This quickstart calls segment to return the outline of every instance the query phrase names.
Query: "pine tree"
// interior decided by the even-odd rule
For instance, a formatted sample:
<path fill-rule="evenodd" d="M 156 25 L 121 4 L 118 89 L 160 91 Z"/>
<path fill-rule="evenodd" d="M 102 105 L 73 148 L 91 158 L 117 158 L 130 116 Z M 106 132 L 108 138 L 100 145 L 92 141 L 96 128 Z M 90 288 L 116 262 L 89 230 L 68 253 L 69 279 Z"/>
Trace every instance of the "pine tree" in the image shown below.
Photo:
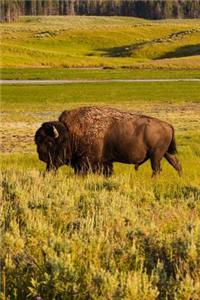
<path fill-rule="evenodd" d="M 100 16 L 105 15 L 110 15 L 133 16 L 151 19 L 174 18 L 200 18 L 200 0 L 0 0 L 0 18 L 2 22 L 8 22 L 16 20 L 21 15 L 76 15 L 74 14 L 83 15 L 96 15 Z"/>

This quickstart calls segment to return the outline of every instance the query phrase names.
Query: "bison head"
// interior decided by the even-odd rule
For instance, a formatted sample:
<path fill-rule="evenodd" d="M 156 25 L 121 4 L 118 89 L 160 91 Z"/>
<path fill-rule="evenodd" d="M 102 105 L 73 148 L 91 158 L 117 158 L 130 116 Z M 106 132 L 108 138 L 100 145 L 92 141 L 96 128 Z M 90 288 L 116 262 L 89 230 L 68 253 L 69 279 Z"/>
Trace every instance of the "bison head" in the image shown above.
<path fill-rule="evenodd" d="M 67 127 L 63 123 L 56 121 L 49 122 L 43 123 L 41 127 L 36 131 L 35 138 L 35 142 L 37 146 L 37 150 L 40 160 L 46 162 L 48 171 L 54 169 L 58 169 L 61 165 L 68 164 L 71 159 L 71 153 L 70 140 L 69 133 Z"/>

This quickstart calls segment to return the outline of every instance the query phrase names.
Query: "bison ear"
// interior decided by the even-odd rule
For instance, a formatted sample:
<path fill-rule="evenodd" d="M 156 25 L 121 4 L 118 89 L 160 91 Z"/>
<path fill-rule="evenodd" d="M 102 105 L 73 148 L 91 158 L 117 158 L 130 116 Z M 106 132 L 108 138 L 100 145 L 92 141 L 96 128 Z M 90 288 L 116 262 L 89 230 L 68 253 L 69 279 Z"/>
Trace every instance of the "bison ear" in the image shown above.
<path fill-rule="evenodd" d="M 59 136 L 59 133 L 55 126 L 52 124 L 48 123 L 44 123 L 42 126 L 44 127 L 45 131 L 46 134 L 50 136 L 55 138 L 56 140 Z"/>

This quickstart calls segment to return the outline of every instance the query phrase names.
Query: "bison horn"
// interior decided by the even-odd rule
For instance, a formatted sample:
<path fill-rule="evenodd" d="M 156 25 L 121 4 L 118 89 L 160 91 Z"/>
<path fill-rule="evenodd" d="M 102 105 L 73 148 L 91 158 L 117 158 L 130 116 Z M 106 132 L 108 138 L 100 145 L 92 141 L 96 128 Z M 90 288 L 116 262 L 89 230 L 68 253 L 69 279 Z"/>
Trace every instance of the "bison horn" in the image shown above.
<path fill-rule="evenodd" d="M 59 136 L 58 130 L 57 130 L 55 126 L 53 126 L 53 130 L 54 138 L 58 138 Z"/>

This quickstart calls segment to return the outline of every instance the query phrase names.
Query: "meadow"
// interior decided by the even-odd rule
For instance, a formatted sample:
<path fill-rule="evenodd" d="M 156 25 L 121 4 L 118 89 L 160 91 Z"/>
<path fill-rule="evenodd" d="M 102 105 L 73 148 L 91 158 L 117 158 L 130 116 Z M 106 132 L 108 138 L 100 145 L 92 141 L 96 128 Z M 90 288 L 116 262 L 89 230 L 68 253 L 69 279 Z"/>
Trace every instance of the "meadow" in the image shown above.
<path fill-rule="evenodd" d="M 42 86 L 2 86 L 2 96 L 1 163 L 2 171 L 1 234 L 1 261 L 2 275 L 1 293 L 2 299 L 32 299 L 39 295 L 44 299 L 199 299 L 200 251 L 199 242 L 200 222 L 199 155 L 200 130 L 199 125 L 200 100 L 197 83 L 167 82 L 169 83 L 155 83 L 85 84 Z M 163 172 L 156 180 L 151 179 L 150 163 L 146 163 L 137 173 L 132 166 L 115 164 L 115 174 L 110 178 L 89 174 L 85 177 L 76 177 L 70 167 L 62 167 L 56 175 L 52 174 L 44 175 L 45 165 L 38 160 L 33 140 L 35 131 L 43 121 L 56 119 L 62 110 L 80 106 L 94 104 L 111 106 L 126 110 L 130 110 L 151 115 L 171 122 L 175 127 L 180 160 L 183 166 L 184 174 L 181 179 L 167 162 L 163 162 Z"/>
<path fill-rule="evenodd" d="M 200 105 L 199 82 L 122 82 L 120 83 L 78 83 L 66 85 L 2 85 L 1 90 L 1 119 L 0 132 L 1 136 L 0 153 L 1 162 L 0 237 L 0 298 L 15 300 L 35 299 L 40 296 L 44 300 L 66 300 L 70 299 L 87 300 L 200 300 L 200 188 L 199 184 L 200 164 L 200 129 L 199 125 Z M 149 21 L 131 18 L 63 17 L 26 17 L 15 23 L 0 25 L 3 31 L 2 42 L 3 48 L 1 65 L 3 79 L 52 79 L 171 78 L 199 78 L 199 58 L 198 54 L 199 20 L 179 20 Z M 63 110 L 78 107 L 84 105 L 106 105 L 156 117 L 169 122 L 174 125 L 179 158 L 183 168 L 183 176 L 179 177 L 177 173 L 166 161 L 162 161 L 163 172 L 155 179 L 151 179 L 150 162 L 144 163 L 136 173 L 133 166 L 122 164 L 114 164 L 114 175 L 109 178 L 92 174 L 83 177 L 75 175 L 70 167 L 64 166 L 55 174 L 45 174 L 45 164 L 38 159 L 34 142 L 34 134 L 43 121 L 56 120 Z M 131 48 L 129 53 L 121 46 L 141 43 L 145 41 L 136 51 Z M 102 67 L 105 69 L 67 69 L 74 66 L 81 67 Z M 182 47 L 181 57 L 172 57 L 171 53 Z M 116 56 L 116 47 L 120 47 L 120 56 Z M 113 49 L 114 57 L 110 53 L 107 49 Z M 171 57 L 159 58 L 165 54 Z M 185 55 L 186 43 L 188 56 Z M 166 39 L 159 42 L 162 36 Z M 97 50 L 100 46 L 104 50 Z"/>
<path fill-rule="evenodd" d="M 49 79 L 56 80 L 92 80 L 100 80 L 123 79 L 186 79 L 200 79 L 200 69 L 185 69 L 180 70 L 168 69 L 153 69 L 121 68 L 114 68 L 110 69 L 102 68 L 90 68 L 86 69 L 82 68 L 78 69 L 79 68 L 49 68 L 51 67 L 43 68 L 36 68 L 38 67 L 30 68 L 16 68 L 18 67 L 12 68 L 10 67 L 1 69 L 1 78 L 5 80 L 45 80 Z"/>

